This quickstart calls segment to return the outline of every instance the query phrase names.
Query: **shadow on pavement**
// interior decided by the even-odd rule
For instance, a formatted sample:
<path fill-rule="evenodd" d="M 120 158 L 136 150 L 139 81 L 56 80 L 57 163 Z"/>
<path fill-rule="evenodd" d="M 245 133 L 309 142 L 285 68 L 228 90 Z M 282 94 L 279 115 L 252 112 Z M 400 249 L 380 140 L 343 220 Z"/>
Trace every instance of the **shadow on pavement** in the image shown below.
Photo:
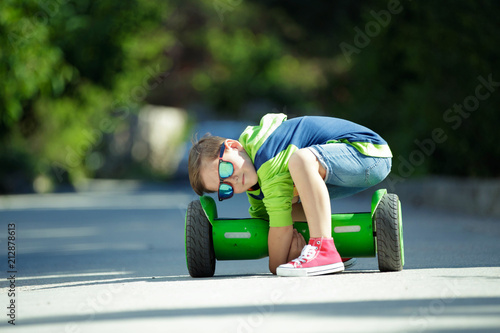
<path fill-rule="evenodd" d="M 254 305 L 234 306 L 164 309 L 113 312 L 105 313 L 94 313 L 91 317 L 83 315 L 56 316 L 40 318 L 27 318 L 22 321 L 22 326 L 63 323 L 76 323 L 94 321 L 137 320 L 151 320 L 157 318 L 170 318 L 208 316 L 247 316 L 253 313 L 258 314 L 274 315 L 327 317 L 331 319 L 337 317 L 352 317 L 353 319 L 367 317 L 408 317 L 408 322 L 415 330 L 422 329 L 429 317 L 441 315 L 457 318 L 475 315 L 492 319 L 497 318 L 500 308 L 500 298 L 496 297 L 491 298 L 474 297 L 470 298 L 460 298 L 450 299 L 443 303 L 441 307 L 436 308 L 436 299 L 418 299 L 396 300 L 337 302 L 298 304 L 262 304 L 258 307 Z"/>

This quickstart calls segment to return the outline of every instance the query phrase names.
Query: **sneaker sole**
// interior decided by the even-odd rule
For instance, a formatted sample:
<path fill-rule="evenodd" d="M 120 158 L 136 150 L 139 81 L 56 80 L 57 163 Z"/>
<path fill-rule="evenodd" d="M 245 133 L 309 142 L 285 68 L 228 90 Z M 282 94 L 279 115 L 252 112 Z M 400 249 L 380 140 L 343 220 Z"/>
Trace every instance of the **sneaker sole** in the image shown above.
<path fill-rule="evenodd" d="M 287 268 L 277 267 L 277 276 L 298 277 L 304 277 L 311 276 L 322 275 L 341 272 L 345 269 L 344 265 L 341 261 L 340 263 L 338 263 L 320 266 L 307 268 Z"/>
<path fill-rule="evenodd" d="M 357 259 L 355 258 L 351 258 L 351 259 L 344 262 L 343 263 L 345 267 L 345 269 L 349 269 L 354 266 L 356 265 L 357 261 Z"/>

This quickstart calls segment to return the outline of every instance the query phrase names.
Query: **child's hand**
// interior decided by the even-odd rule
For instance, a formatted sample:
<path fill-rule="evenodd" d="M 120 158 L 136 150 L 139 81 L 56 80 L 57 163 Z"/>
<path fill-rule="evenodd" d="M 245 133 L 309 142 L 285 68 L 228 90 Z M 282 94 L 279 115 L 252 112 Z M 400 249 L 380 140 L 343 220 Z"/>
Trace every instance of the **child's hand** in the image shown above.
<path fill-rule="evenodd" d="M 288 262 L 299 257 L 301 253 L 302 250 L 306 244 L 305 240 L 302 234 L 301 234 L 295 229 L 293 229 L 292 241 L 291 242 L 290 249 L 288 257 Z"/>

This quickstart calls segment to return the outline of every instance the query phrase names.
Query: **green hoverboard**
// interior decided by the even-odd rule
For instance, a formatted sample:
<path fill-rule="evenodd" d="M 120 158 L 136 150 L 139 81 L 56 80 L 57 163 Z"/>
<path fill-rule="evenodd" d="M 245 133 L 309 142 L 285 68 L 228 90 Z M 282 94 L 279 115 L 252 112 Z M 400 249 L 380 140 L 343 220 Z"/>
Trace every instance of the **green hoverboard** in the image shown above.
<path fill-rule="evenodd" d="M 208 196 L 202 196 L 197 200 L 192 201 L 188 206 L 185 221 L 185 238 L 186 260 L 189 273 L 192 277 L 210 277 L 214 275 L 217 260 L 237 260 L 260 259 L 268 256 L 268 242 L 269 222 L 263 219 L 251 218 L 234 219 L 218 218 L 216 205 L 214 199 Z M 383 272 L 403 270 L 404 254 L 401 204 L 397 195 L 389 193 L 384 189 L 379 189 L 372 195 L 371 212 L 363 213 L 345 213 L 332 215 L 332 236 L 339 254 L 344 258 L 365 257 L 378 257 L 379 270 Z M 307 243 L 309 238 L 309 232 L 307 222 L 294 222 L 294 228 L 303 235 Z"/>

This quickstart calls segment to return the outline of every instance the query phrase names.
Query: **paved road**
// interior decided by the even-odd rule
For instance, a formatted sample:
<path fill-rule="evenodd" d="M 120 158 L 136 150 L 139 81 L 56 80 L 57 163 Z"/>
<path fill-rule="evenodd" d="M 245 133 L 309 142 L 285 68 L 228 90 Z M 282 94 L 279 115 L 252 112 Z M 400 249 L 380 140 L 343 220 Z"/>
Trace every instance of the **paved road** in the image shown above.
<path fill-rule="evenodd" d="M 379 273 L 376 258 L 360 259 L 356 268 L 341 274 L 309 278 L 278 278 L 267 273 L 267 260 L 217 262 L 216 277 L 207 279 L 190 279 L 185 265 L 183 231 L 185 208 L 195 197 L 186 186 L 144 187 L 128 182 L 78 193 L 0 197 L 0 310 L 0 332 L 11 332 L 229 332 L 496 332 L 500 331 L 500 220 L 455 214 L 451 212 L 431 210 L 403 203 L 406 261 L 405 271 L 395 273 Z M 245 197 L 241 195 L 219 206 L 219 216 L 247 217 Z M 334 203 L 335 211 L 369 211 L 369 197 L 361 195 Z M 16 263 L 13 269 L 8 267 L 8 224 L 15 224 Z M 15 327 L 8 323 L 11 310 L 15 316 Z"/>

